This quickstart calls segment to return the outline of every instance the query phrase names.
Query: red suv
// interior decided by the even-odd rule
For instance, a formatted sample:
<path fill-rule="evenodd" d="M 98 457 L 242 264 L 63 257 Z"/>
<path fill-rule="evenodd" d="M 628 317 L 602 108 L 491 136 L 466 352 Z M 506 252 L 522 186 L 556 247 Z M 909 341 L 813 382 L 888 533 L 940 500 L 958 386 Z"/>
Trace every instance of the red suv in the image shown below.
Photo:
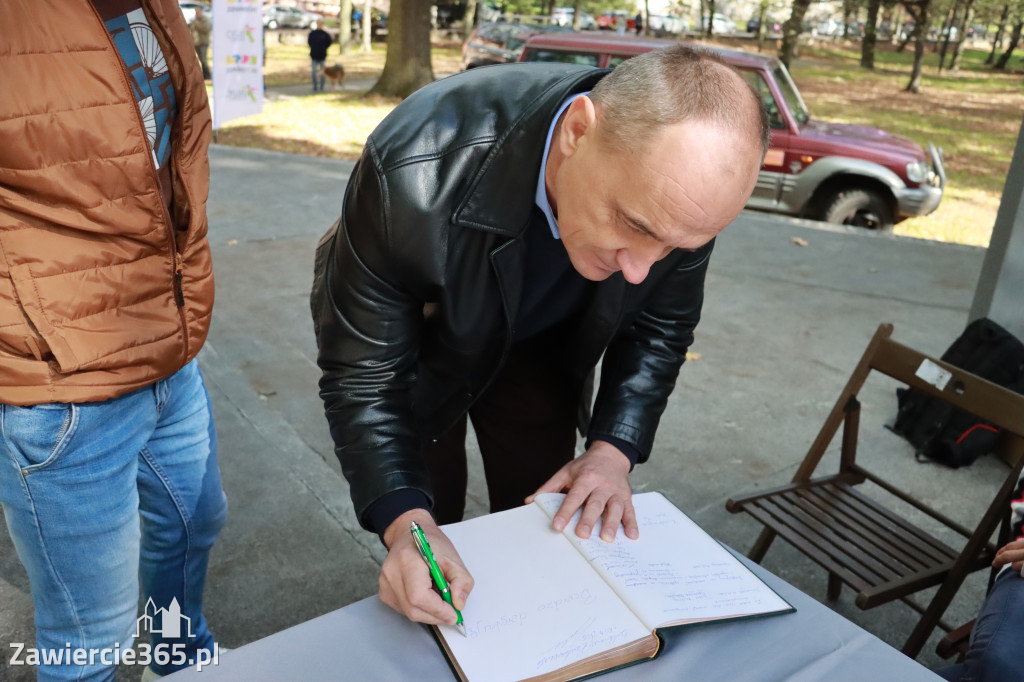
<path fill-rule="evenodd" d="M 925 215 L 935 210 L 941 201 L 945 180 L 942 152 L 929 142 L 927 152 L 917 143 L 872 127 L 812 120 L 801 97 L 786 68 L 776 57 L 707 47 L 738 69 L 764 100 L 772 127 L 771 144 L 747 207 L 879 230 L 891 230 L 894 224 L 908 217 Z M 554 61 L 610 68 L 633 56 L 670 44 L 674 41 L 597 34 L 565 33 L 532 36 L 524 48 L 519 61 Z"/>

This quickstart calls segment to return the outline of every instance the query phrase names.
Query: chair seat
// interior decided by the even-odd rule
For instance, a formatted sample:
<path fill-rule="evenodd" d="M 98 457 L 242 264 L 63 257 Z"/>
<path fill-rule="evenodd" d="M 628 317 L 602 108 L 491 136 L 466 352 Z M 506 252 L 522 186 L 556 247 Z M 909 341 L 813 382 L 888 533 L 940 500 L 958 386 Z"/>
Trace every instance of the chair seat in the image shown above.
<path fill-rule="evenodd" d="M 736 501 L 734 511 L 746 511 L 858 592 L 856 603 L 860 608 L 866 609 L 941 583 L 960 553 L 858 491 L 848 475 L 839 474 L 799 484 L 794 484 L 764 495 Z M 987 546 L 968 570 L 974 571 L 989 565 L 994 555 Z"/>

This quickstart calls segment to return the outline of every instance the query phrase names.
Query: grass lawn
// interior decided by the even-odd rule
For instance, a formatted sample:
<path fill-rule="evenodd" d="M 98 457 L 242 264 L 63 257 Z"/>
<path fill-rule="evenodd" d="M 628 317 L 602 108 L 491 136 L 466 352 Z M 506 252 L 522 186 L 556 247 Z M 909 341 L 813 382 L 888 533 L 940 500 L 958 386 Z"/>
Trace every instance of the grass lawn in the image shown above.
<path fill-rule="evenodd" d="M 987 246 L 1024 111 L 1024 80 L 1019 72 L 995 73 L 983 65 L 987 51 L 966 49 L 959 73 L 937 72 L 937 55 L 926 54 L 922 94 L 915 95 L 902 91 L 909 79 L 912 52 L 896 53 L 887 45 L 879 46 L 874 72 L 859 69 L 859 43 L 803 47 L 792 72 L 813 117 L 827 120 L 874 125 L 924 144 L 930 141 L 944 149 L 948 181 L 942 204 L 933 215 L 907 220 L 896 227 L 896 234 Z M 266 102 L 262 114 L 228 122 L 218 132 L 218 143 L 353 160 L 359 157 L 366 137 L 398 101 L 351 92 L 303 93 Z M 264 79 L 270 90 L 310 83 L 308 49 L 304 44 L 281 44 L 269 36 Z M 376 79 L 383 67 L 386 51 L 383 43 L 374 43 L 372 51 L 339 55 L 333 49 L 327 63 L 344 63 L 347 79 Z M 436 77 L 459 71 L 461 57 L 458 42 L 436 43 L 431 54 Z M 1010 68 L 1019 68 L 1020 59 L 1013 59 Z M 748 43 L 738 45 L 745 50 L 754 48 Z"/>

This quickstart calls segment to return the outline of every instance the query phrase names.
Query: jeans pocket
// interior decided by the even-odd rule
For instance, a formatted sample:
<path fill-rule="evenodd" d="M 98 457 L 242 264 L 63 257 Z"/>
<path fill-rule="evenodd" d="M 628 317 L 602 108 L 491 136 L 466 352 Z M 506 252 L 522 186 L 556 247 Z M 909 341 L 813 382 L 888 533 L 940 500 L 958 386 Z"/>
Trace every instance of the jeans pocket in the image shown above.
<path fill-rule="evenodd" d="M 70 403 L 51 403 L 31 406 L 0 405 L 0 432 L 16 463 L 25 475 L 53 466 L 65 451 L 74 434 L 79 415 L 77 406 Z"/>

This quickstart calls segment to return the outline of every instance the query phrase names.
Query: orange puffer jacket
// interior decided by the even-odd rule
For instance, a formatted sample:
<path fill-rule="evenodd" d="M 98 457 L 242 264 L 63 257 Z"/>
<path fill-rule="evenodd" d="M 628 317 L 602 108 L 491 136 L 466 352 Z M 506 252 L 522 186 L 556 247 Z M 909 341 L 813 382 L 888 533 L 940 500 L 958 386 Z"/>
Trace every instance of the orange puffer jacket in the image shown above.
<path fill-rule="evenodd" d="M 173 210 L 161 200 L 158 176 L 126 69 L 104 25 L 88 0 L 1 0 L 0 5 L 0 309 L 0 403 L 24 405 L 48 402 L 82 402 L 108 399 L 152 383 L 177 371 L 197 354 L 209 331 L 214 285 L 207 233 L 206 204 L 209 186 L 208 148 L 211 124 L 208 101 L 192 39 L 176 0 L 141 0 L 170 72 L 179 108 L 172 132 Z"/>

